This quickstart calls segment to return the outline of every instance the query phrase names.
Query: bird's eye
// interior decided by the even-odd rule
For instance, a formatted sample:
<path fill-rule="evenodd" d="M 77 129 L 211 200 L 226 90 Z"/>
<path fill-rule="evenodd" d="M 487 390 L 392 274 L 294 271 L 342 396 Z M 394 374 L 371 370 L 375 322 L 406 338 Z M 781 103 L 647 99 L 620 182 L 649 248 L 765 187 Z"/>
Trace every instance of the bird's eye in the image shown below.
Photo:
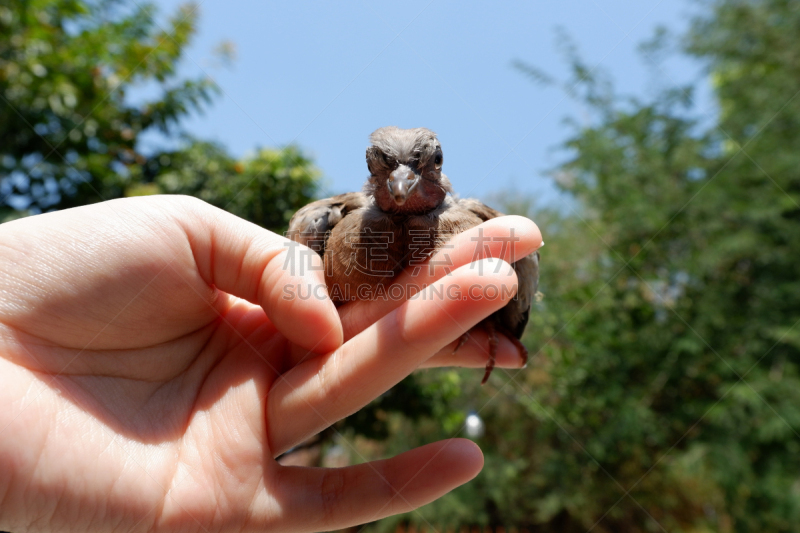
<path fill-rule="evenodd" d="M 434 165 L 437 170 L 441 169 L 443 162 L 443 158 L 442 154 L 438 153 L 437 153 L 434 158 Z"/>
<path fill-rule="evenodd" d="M 381 151 L 381 155 L 384 163 L 387 167 L 391 167 L 393 166 L 393 162 L 391 158 L 386 154 L 382 152 Z"/>

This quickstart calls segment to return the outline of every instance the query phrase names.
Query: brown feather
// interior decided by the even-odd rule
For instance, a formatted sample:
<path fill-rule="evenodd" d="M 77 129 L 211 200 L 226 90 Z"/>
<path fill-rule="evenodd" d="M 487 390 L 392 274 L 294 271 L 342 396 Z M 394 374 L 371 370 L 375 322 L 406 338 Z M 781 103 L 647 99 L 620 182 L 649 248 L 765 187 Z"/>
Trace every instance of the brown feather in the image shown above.
<path fill-rule="evenodd" d="M 433 156 L 442 152 L 434 133 L 423 128 L 404 130 L 391 127 L 378 130 L 370 136 L 373 144 L 367 151 L 368 165 L 372 174 L 363 193 L 347 193 L 311 203 L 297 212 L 290 221 L 288 237 L 310 247 L 324 258 L 327 285 L 332 299 L 337 305 L 360 297 L 359 287 L 366 287 L 371 295 L 388 287 L 396 276 L 406 268 L 423 262 L 455 235 L 503 214 L 474 199 L 454 199 L 446 194 L 451 191 L 450 183 L 441 171 L 441 158 L 437 164 Z M 528 354 L 519 342 L 529 318 L 530 308 L 538 287 L 539 256 L 537 252 L 513 263 L 518 279 L 518 294 L 504 307 L 476 326 L 486 329 L 490 337 L 490 357 L 484 382 L 493 368 L 497 342 L 495 330 L 514 340 L 524 360 Z M 412 210 L 403 204 L 386 209 L 387 195 L 381 196 L 381 202 L 376 202 L 376 195 L 382 194 L 391 178 L 389 173 L 399 164 L 408 165 L 422 182 Z M 423 213 L 419 213 L 419 204 L 432 201 Z M 439 187 L 443 194 L 431 194 L 432 186 Z"/>

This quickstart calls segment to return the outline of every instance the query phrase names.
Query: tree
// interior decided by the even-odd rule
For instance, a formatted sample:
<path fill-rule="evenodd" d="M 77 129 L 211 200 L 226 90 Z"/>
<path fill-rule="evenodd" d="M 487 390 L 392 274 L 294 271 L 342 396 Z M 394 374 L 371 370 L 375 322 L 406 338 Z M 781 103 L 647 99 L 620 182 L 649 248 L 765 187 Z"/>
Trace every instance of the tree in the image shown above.
<path fill-rule="evenodd" d="M 319 188 L 320 172 L 298 147 L 290 146 L 280 149 L 260 149 L 252 156 L 238 162 L 228 155 L 223 148 L 215 144 L 188 138 L 181 149 L 163 153 L 151 165 L 155 167 L 153 181 L 131 191 L 132 195 L 162 193 L 192 195 L 254 223 L 278 232 L 284 231 L 295 211 L 315 198 Z"/>
<path fill-rule="evenodd" d="M 800 154 L 795 137 L 800 125 L 800 43 L 800 2 L 788 0 L 712 0 L 681 41 L 685 51 L 707 64 L 719 106 L 716 124 L 704 127 L 692 102 L 692 87 L 668 87 L 651 102 L 622 98 L 575 55 L 569 57 L 574 77 L 566 85 L 594 113 L 590 125 L 574 125 L 574 134 L 565 145 L 572 157 L 552 173 L 576 207 L 569 213 L 535 213 L 548 238 L 542 257 L 541 290 L 546 296 L 532 313 L 527 342 L 533 354 L 528 370 L 512 379 L 499 375 L 476 400 L 460 397 L 453 407 L 497 395 L 484 409 L 487 468 L 476 482 L 401 520 L 439 525 L 481 524 L 525 527 L 538 531 L 799 531 L 800 517 L 800 275 L 796 259 L 800 254 Z M 397 434 L 419 434 L 426 426 L 420 425 Z M 444 432 L 428 427 L 430 439 Z"/>
<path fill-rule="evenodd" d="M 181 134 L 181 119 L 209 104 L 217 89 L 209 78 L 181 79 L 176 68 L 195 31 L 198 7 L 190 3 L 182 7 L 164 24 L 157 21 L 155 7 L 149 3 L 128 4 L 117 0 L 11 0 L 0 8 L 0 140 L 0 220 L 126 196 L 165 192 L 194 195 L 272 230 L 283 231 L 292 213 L 313 199 L 319 187 L 320 173 L 298 147 L 260 150 L 255 157 L 236 162 L 222 147 Z M 160 132 L 164 147 L 146 154 L 140 148 L 140 138 L 149 132 Z M 132 103 L 130 93 L 145 85 L 158 96 L 142 103 Z"/>
<path fill-rule="evenodd" d="M 180 80 L 175 67 L 195 29 L 196 7 L 189 4 L 178 11 L 163 30 L 155 21 L 155 8 L 148 3 L 130 8 L 117 0 L 10 0 L 0 7 L 0 139 L 0 197 L 4 205 L 34 213 L 124 196 L 126 188 L 144 178 L 143 168 L 148 159 L 136 149 L 141 134 L 155 129 L 169 134 L 183 117 L 209 101 L 215 89 L 210 79 Z M 129 91 L 145 83 L 156 84 L 160 97 L 141 104 L 128 102 Z"/>

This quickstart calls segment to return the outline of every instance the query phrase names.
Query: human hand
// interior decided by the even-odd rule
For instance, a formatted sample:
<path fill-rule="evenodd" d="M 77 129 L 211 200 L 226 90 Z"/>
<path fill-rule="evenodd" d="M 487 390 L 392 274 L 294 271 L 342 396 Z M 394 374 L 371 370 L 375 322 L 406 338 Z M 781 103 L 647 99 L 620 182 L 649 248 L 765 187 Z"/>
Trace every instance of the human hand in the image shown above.
<path fill-rule="evenodd" d="M 328 530 L 346 527 L 416 508 L 474 477 L 482 466 L 482 454 L 472 442 L 456 439 L 430 444 L 387 460 L 338 469 L 285 467 L 273 458 L 371 401 L 418 367 L 451 364 L 483 366 L 480 346 L 465 346 L 452 358 L 448 346 L 466 330 L 505 304 L 508 298 L 451 300 L 418 297 L 406 302 L 357 303 L 336 309 L 328 299 L 285 299 L 285 286 L 325 287 L 320 271 L 294 272 L 283 267 L 290 252 L 285 239 L 196 200 L 178 197 L 150 197 L 114 201 L 25 219 L 0 225 L 0 435 L 0 529 L 34 531 L 71 530 Z M 430 283 L 459 287 L 466 297 L 468 286 L 512 287 L 517 279 L 507 264 L 477 272 L 465 266 L 473 257 L 455 246 L 452 276 L 430 275 Z M 517 258 L 534 250 L 542 239 L 529 221 L 515 249 Z M 502 346 L 498 363 L 516 366 L 516 351 Z M 487 222 L 497 232 L 526 219 Z"/>

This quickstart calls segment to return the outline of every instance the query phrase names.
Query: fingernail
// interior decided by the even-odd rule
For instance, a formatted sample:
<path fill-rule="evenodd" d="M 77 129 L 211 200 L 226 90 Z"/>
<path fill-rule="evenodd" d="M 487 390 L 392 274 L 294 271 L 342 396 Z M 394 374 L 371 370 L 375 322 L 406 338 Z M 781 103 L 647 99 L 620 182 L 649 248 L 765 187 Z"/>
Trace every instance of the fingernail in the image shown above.
<path fill-rule="evenodd" d="M 540 248 L 544 246 L 545 244 L 545 243 L 543 240 L 540 245 Z"/>

